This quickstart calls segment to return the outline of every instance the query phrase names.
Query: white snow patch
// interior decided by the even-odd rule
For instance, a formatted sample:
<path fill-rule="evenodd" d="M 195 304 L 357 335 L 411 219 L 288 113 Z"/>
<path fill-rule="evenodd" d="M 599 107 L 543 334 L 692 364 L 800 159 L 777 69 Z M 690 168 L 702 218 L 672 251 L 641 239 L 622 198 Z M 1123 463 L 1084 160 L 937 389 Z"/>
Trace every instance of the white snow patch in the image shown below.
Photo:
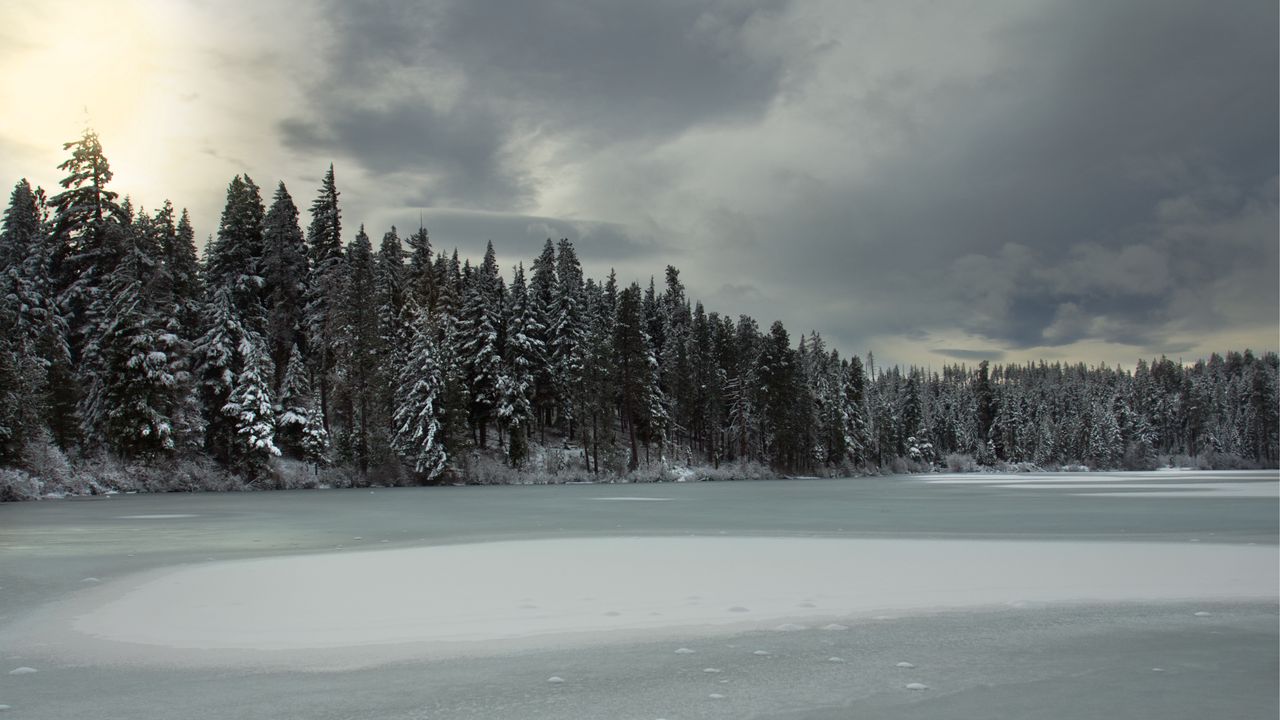
<path fill-rule="evenodd" d="M 11 709 L 12 709 L 10 705 L 4 704 L 0 704 L 0 711 L 7 711 Z"/>
<path fill-rule="evenodd" d="M 303 663 L 340 662 L 342 651 L 357 657 L 418 657 L 489 651 L 478 643 L 515 642 L 531 647 L 564 642 L 571 634 L 588 642 L 604 633 L 676 637 L 746 629 L 804 630 L 809 622 L 831 622 L 831 609 L 800 609 L 777 588 L 799 589 L 823 597 L 823 605 L 855 618 L 892 608 L 900 613 L 1000 605 L 1013 597 L 1032 602 L 1273 599 L 1280 580 L 1280 551 L 1274 546 L 1175 543 L 861 539 L 675 537 L 671 538 L 577 538 L 401 548 L 209 562 L 116 579 L 52 609 L 29 634 L 58 633 L 69 652 L 85 651 L 110 660 L 123 652 L 138 661 L 164 662 L 173 648 L 224 652 L 190 653 L 191 662 L 240 665 L 247 660 L 233 651 L 294 650 Z M 722 603 L 687 603 L 691 589 L 708 598 L 751 598 L 751 616 L 726 613 Z M 369 614 L 368 597 L 416 597 L 415 603 L 393 603 Z M 532 613 L 512 602 L 510 596 L 536 598 L 539 612 Z M 621 615 L 602 615 L 601 606 Z"/>
<path fill-rule="evenodd" d="M 35 668 L 28 667 L 26 666 L 22 666 L 9 671 L 8 675 L 21 675 L 32 674 L 38 672 Z"/>
<path fill-rule="evenodd" d="M 1199 611 L 1194 613 L 1194 617 L 1210 617 L 1212 613 L 1205 611 Z"/>
<path fill-rule="evenodd" d="M 927 690 L 928 686 L 924 684 L 915 682 L 905 685 L 906 689 L 916 691 L 920 691 Z"/>
<path fill-rule="evenodd" d="M 832 623 L 822 627 L 823 630 L 830 631 L 844 631 L 849 629 L 848 626 L 836 623 Z"/>
<path fill-rule="evenodd" d="M 565 680 L 558 676 L 552 676 L 547 679 L 547 683 L 557 684 L 566 682 Z"/>
<path fill-rule="evenodd" d="M 89 584 L 96 584 L 101 582 L 100 578 L 94 577 L 86 577 L 81 580 L 82 583 Z"/>
<path fill-rule="evenodd" d="M 134 519 L 138 520 L 153 519 L 175 519 L 199 517 L 197 514 L 140 514 L 136 515 L 126 515 L 116 516 L 116 519 Z"/>
<path fill-rule="evenodd" d="M 625 501 L 648 502 L 656 502 L 671 501 L 670 497 L 645 497 L 623 496 L 617 496 L 615 497 L 596 497 L 591 499 L 598 501 Z"/>
<path fill-rule="evenodd" d="M 675 654 L 694 654 L 696 651 L 686 647 L 682 647 L 675 650 Z"/>
<path fill-rule="evenodd" d="M 726 697 L 722 694 L 718 693 L 712 693 L 708 695 L 708 699 L 723 699 Z"/>
<path fill-rule="evenodd" d="M 752 655 L 761 656 L 768 656 L 771 654 L 767 651 L 763 650 L 755 650 Z"/>
<path fill-rule="evenodd" d="M 713 668 L 709 667 L 703 669 L 703 673 L 717 674 L 722 672 L 722 670 L 718 668 Z"/>
<path fill-rule="evenodd" d="M 909 662 L 904 661 L 896 663 L 896 667 L 904 669 L 913 669 L 917 666 Z"/>
<path fill-rule="evenodd" d="M 828 658 L 828 662 L 837 663 L 844 663 L 847 661 L 840 657 L 833 656 Z"/>

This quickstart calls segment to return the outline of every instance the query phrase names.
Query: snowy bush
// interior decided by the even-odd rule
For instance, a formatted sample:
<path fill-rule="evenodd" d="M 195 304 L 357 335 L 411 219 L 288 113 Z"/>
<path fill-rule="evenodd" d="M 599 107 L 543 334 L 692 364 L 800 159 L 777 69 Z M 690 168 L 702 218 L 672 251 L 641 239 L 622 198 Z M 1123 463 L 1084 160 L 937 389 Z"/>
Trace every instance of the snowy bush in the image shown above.
<path fill-rule="evenodd" d="M 23 470 L 12 468 L 0 468 L 0 502 L 7 502 L 39 499 L 42 495 L 43 483 Z"/>
<path fill-rule="evenodd" d="M 960 453 L 950 453 L 945 457 L 946 467 L 949 472 L 958 473 L 978 472 L 979 468 L 975 460 L 971 455 Z"/>
<path fill-rule="evenodd" d="M 34 476 L 53 488 L 64 488 L 77 486 L 78 482 L 71 463 L 61 449 L 46 435 L 32 441 L 23 449 L 21 464 Z"/>

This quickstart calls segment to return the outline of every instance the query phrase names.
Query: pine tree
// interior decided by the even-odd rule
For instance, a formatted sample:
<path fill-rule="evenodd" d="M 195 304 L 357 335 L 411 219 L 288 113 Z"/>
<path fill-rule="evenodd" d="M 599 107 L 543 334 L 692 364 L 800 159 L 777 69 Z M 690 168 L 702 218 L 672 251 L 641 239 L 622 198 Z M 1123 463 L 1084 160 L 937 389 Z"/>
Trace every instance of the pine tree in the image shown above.
<path fill-rule="evenodd" d="M 428 315 L 435 310 L 438 294 L 436 286 L 431 245 L 428 233 L 425 227 L 420 228 L 406 240 L 410 248 L 409 262 L 405 277 L 406 302 L 410 302 L 422 312 Z"/>
<path fill-rule="evenodd" d="M 250 330 L 257 333 L 265 333 L 267 329 L 266 311 L 263 299 L 265 281 L 263 275 L 265 268 L 263 231 L 264 209 L 258 187 L 248 176 L 236 175 L 228 185 L 226 201 L 216 238 L 208 248 L 205 277 L 210 287 L 224 287 L 228 289 L 240 320 Z"/>
<path fill-rule="evenodd" d="M 449 456 L 445 447 L 441 421 L 445 388 L 445 381 L 437 351 L 434 328 L 425 315 L 416 324 L 408 360 L 401 368 L 398 379 L 397 401 L 394 416 L 395 431 L 393 444 L 398 453 L 412 463 L 415 470 L 428 482 L 437 480 L 447 469 Z"/>
<path fill-rule="evenodd" d="M 509 294 L 508 326 L 504 370 L 498 382 L 498 417 L 509 433 L 508 460 L 513 468 L 522 467 L 527 456 L 529 428 L 533 420 L 534 372 L 543 359 L 543 345 L 537 337 L 541 332 L 541 325 L 532 310 L 522 263 L 515 268 Z"/>
<path fill-rule="evenodd" d="M 307 347 L 315 349 L 308 354 L 316 380 L 324 429 L 329 431 L 331 412 L 329 399 L 332 374 L 335 362 L 334 349 L 336 345 L 337 320 L 335 303 L 345 283 L 346 272 L 342 250 L 340 212 L 332 163 L 323 180 L 319 192 L 310 209 L 312 218 L 307 234 L 310 269 L 305 311 L 307 334 Z"/>
<path fill-rule="evenodd" d="M 171 301 L 175 307 L 173 316 L 182 330 L 182 336 L 191 343 L 198 338 L 205 293 L 194 241 L 194 232 L 188 212 L 184 209 L 177 224 L 174 235 L 166 243 L 163 249 L 171 294 Z"/>
<path fill-rule="evenodd" d="M 618 387 L 623 426 L 628 435 L 629 449 L 628 471 L 635 471 L 639 465 L 638 439 L 646 436 L 652 420 L 649 413 L 653 405 L 651 401 L 651 359 L 639 284 L 633 284 L 620 293 L 615 326 L 615 355 L 618 368 Z"/>
<path fill-rule="evenodd" d="M 238 354 L 245 331 L 238 320 L 229 289 L 220 287 L 213 290 L 213 296 L 206 307 L 203 326 L 207 329 L 195 346 L 200 393 L 205 411 L 205 450 L 222 464 L 229 465 L 232 459 L 232 447 L 236 433 L 235 425 L 223 410 L 236 386 L 240 362 Z"/>
<path fill-rule="evenodd" d="M 106 292 L 100 299 L 98 332 L 89 341 L 85 355 L 87 385 L 80 412 L 86 438 L 103 443 L 124 457 L 146 457 L 169 453 L 176 448 L 174 418 L 184 403 L 189 386 L 185 379 L 186 345 L 169 328 L 167 285 L 164 268 L 156 261 L 161 255 L 155 226 L 143 212 L 127 229 L 124 255 L 107 279 Z"/>
<path fill-rule="evenodd" d="M 500 402 L 498 386 L 504 371 L 499 331 L 501 310 L 496 259 L 491 242 L 481 266 L 472 272 L 464 288 L 465 297 L 458 328 L 462 341 L 459 352 L 466 371 L 471 402 L 470 419 L 475 428 L 478 445 L 483 449 L 487 444 L 487 424 Z"/>
<path fill-rule="evenodd" d="M 567 438 L 572 439 L 575 433 L 575 407 L 579 402 L 578 393 L 581 387 L 584 358 L 585 325 L 582 308 L 583 274 L 572 243 L 567 239 L 562 239 L 558 246 L 556 275 L 557 279 L 549 328 L 551 365 L 557 399 L 563 419 Z"/>
<path fill-rule="evenodd" d="M 299 223 L 299 212 L 284 183 L 279 182 L 272 203 L 263 220 L 263 297 L 267 313 L 266 332 L 270 355 L 279 375 L 272 379 L 272 388 L 279 390 L 284 379 L 283 373 L 291 366 L 290 355 L 300 347 L 305 347 L 305 301 L 309 269 L 306 244 Z"/>
<path fill-rule="evenodd" d="M 338 319 L 337 346 L 334 350 L 340 382 L 342 447 L 348 449 L 361 475 L 366 475 L 370 466 L 384 461 L 387 438 L 383 430 L 391 425 L 381 418 L 380 389 L 383 383 L 377 310 L 375 303 L 376 270 L 370 241 L 362 226 L 347 250 L 348 275 L 342 291 Z"/>
<path fill-rule="evenodd" d="M 553 241 L 548 238 L 540 254 L 532 263 L 528 293 L 530 313 L 538 325 L 537 333 L 530 336 L 542 344 L 543 351 L 534 369 L 535 384 L 534 403 L 538 426 L 543 435 L 544 443 L 546 425 L 553 422 L 556 410 L 556 384 L 552 365 L 553 359 L 552 339 L 550 333 L 551 312 L 553 307 L 557 284 L 555 272 L 556 258 Z"/>
<path fill-rule="evenodd" d="M 47 433 L 53 419 L 50 412 L 59 397 L 57 381 L 71 376 L 71 362 L 66 337 L 67 329 L 55 301 L 49 275 L 49 245 L 46 240 L 45 210 L 42 191 L 32 189 L 25 179 L 15 185 L 0 230 L 0 353 L 4 353 L 3 386 L 6 390 L 0 414 L 0 443 L 9 450 L 0 449 L 0 461 L 6 456 L 16 457 L 28 440 Z"/>
<path fill-rule="evenodd" d="M 54 214 L 51 231 L 54 242 L 50 271 L 53 275 L 59 303 L 69 317 L 69 329 L 74 339 L 73 350 L 78 350 L 83 341 L 82 332 L 89 321 L 85 314 L 104 288 L 106 278 L 122 255 L 123 235 L 120 229 L 124 211 L 117 202 L 118 194 L 106 188 L 113 176 L 98 137 L 94 131 L 86 129 L 79 140 L 65 143 L 63 149 L 71 151 L 71 157 L 58 167 L 69 174 L 59 183 L 64 190 L 52 198 L 50 204 Z"/>
<path fill-rule="evenodd" d="M 274 412 L 268 383 L 273 371 L 263 347 L 263 339 L 248 331 L 241 336 L 238 350 L 241 360 L 241 368 L 236 376 L 234 385 L 222 412 L 233 424 L 235 436 L 231 450 L 231 466 L 251 481 L 258 481 L 265 476 L 269 459 L 281 454 L 274 442 Z"/>
<path fill-rule="evenodd" d="M 307 453 L 306 445 L 308 428 L 319 424 L 311 417 L 314 401 L 307 368 L 298 347 L 294 344 L 284 364 L 281 381 L 275 395 L 274 415 L 276 443 L 283 453 L 298 457 L 305 457 Z"/>
<path fill-rule="evenodd" d="M 607 458 L 611 455 L 614 444 L 614 418 L 616 414 L 618 373 L 614 348 L 615 326 L 618 301 L 616 274 L 611 271 L 605 284 L 601 287 L 590 281 L 586 292 L 588 325 L 586 335 L 583 385 L 584 431 L 589 417 L 591 458 L 594 462 L 594 473 L 601 473 L 600 460 L 602 444 Z"/>

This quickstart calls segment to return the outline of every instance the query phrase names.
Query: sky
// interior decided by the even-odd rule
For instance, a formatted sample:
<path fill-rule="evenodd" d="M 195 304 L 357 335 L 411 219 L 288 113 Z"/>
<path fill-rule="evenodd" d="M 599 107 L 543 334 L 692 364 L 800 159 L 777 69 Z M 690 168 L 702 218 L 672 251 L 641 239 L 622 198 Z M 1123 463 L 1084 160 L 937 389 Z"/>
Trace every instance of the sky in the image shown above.
<path fill-rule="evenodd" d="M 982 0 L 752 0 L 327 2 L 164 0 L 87 3 L 51 0 L 0 6 L 0 184 L 25 177 L 52 190 L 61 178 L 62 145 L 93 125 L 115 172 L 113 187 L 147 209 L 169 200 L 190 210 L 200 239 L 215 233 L 229 179 L 246 172 L 269 194 L 283 180 L 304 214 L 330 162 L 335 168 L 347 240 L 363 222 L 375 244 L 393 224 L 404 234 L 425 223 L 434 245 L 477 258 L 491 239 L 505 269 L 536 256 L 547 237 L 572 239 L 589 276 L 661 282 L 666 264 L 678 266 L 690 297 L 723 314 L 783 321 L 794 339 L 814 329 L 843 354 L 875 352 L 878 364 L 1048 360 L 1131 365 L 1139 357 L 1195 358 L 1230 349 L 1276 350 L 1280 343 L 1280 221 L 1278 216 L 1280 13 L 1274 0 Z"/>

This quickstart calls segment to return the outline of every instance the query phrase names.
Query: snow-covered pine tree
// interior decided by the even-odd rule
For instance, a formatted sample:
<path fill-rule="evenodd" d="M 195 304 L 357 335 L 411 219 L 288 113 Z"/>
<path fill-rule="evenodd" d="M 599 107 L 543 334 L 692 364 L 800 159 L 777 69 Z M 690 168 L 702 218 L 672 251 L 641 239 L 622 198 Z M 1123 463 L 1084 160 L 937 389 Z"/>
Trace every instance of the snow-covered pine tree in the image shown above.
<path fill-rule="evenodd" d="M 263 303 L 264 283 L 264 263 L 263 224 L 265 212 L 258 186 L 247 176 L 236 175 L 229 184 L 217 235 L 207 250 L 205 277 L 211 287 L 228 288 L 239 319 L 249 331 L 265 334 L 267 324 L 265 307 Z"/>
<path fill-rule="evenodd" d="M 585 411 L 583 422 L 584 436 L 589 442 L 589 448 L 596 475 L 601 472 L 600 460 L 602 448 L 607 458 L 612 456 L 615 442 L 614 422 L 618 399 L 617 385 L 618 376 L 614 345 L 615 327 L 618 299 L 616 275 L 612 270 L 602 287 L 590 281 L 585 292 L 588 321 L 585 348 L 583 407 Z"/>
<path fill-rule="evenodd" d="M 307 422 L 304 427 L 302 444 L 303 458 L 308 462 L 312 464 L 316 471 L 330 463 L 330 447 L 329 436 L 323 425 L 322 412 L 317 399 L 313 398 L 308 407 Z"/>
<path fill-rule="evenodd" d="M 314 425 L 310 410 L 314 405 L 308 370 L 298 347 L 294 344 L 284 364 L 282 379 L 274 396 L 275 432 L 276 444 L 284 454 L 294 457 L 305 457 L 308 428 Z"/>
<path fill-rule="evenodd" d="M 865 402 L 865 376 L 861 360 L 855 353 L 849 361 L 842 378 L 841 415 L 843 423 L 844 442 L 848 459 L 856 466 L 862 466 L 868 459 L 867 451 L 868 443 Z"/>
<path fill-rule="evenodd" d="M 442 428 L 446 391 L 444 373 L 437 350 L 436 329 L 425 313 L 415 323 L 413 338 L 408 360 L 400 367 L 394 417 L 395 432 L 392 441 L 395 450 L 413 465 L 415 471 L 428 483 L 436 480 L 447 470 L 449 457 Z"/>
<path fill-rule="evenodd" d="M 329 430 L 331 413 L 329 398 L 335 359 L 334 353 L 337 324 L 337 303 L 346 278 L 341 236 L 341 219 L 333 165 L 331 164 L 310 209 L 312 219 L 307 232 L 307 240 L 310 263 L 310 274 L 307 290 L 305 315 L 306 319 L 308 356 L 315 377 L 324 428 Z"/>
<path fill-rule="evenodd" d="M 395 227 L 383 236 L 375 261 L 375 299 L 379 338 L 378 352 L 382 362 L 392 368 L 400 368 L 406 362 L 413 339 L 413 319 L 417 305 L 410 288 L 404 261 L 405 253 Z M 396 382 L 394 372 L 383 373 L 378 391 L 383 415 L 388 423 L 392 422 Z"/>
<path fill-rule="evenodd" d="M 538 337 L 542 328 L 532 309 L 529 294 L 526 285 L 523 264 L 518 264 L 514 271 L 509 293 L 508 325 L 505 347 L 506 354 L 503 373 L 498 382 L 498 401 L 497 416 L 508 432 L 508 461 L 514 469 L 522 467 L 527 456 L 529 431 L 533 420 L 533 398 L 535 387 L 535 371 L 542 359 L 544 347 Z"/>
<path fill-rule="evenodd" d="M 543 351 L 534 370 L 535 383 L 534 402 L 536 421 L 544 443 L 546 426 L 555 421 L 556 403 L 556 388 L 552 364 L 553 356 L 550 332 L 551 311 L 554 303 L 557 281 L 555 273 L 556 259 L 553 241 L 548 237 L 539 256 L 533 260 L 528 288 L 530 313 L 540 326 L 539 333 L 532 337 L 542 343 Z"/>
<path fill-rule="evenodd" d="M 628 470 L 633 471 L 639 467 L 639 441 L 648 435 L 651 403 L 650 364 L 651 355 L 645 325 L 640 286 L 635 283 L 620 293 L 616 317 L 614 347 L 618 371 L 618 391 L 623 431 L 627 434 L 629 449 Z"/>
<path fill-rule="evenodd" d="M 471 447 L 470 432 L 471 422 L 470 417 L 471 401 L 468 388 L 465 366 L 458 352 L 463 342 L 456 318 L 446 312 L 438 311 L 435 316 L 436 351 L 443 382 L 442 415 L 441 422 L 442 443 L 451 466 L 456 469 L 460 466 L 465 475 L 467 469 L 466 462 Z M 442 285 L 441 301 L 445 300 L 453 291 L 446 291 Z M 441 302 L 441 309 L 448 307 L 447 303 Z"/>
<path fill-rule="evenodd" d="M 169 453 L 175 449 L 174 415 L 184 403 L 188 386 L 180 375 L 185 347 L 180 338 L 170 332 L 165 271 L 158 261 L 161 256 L 155 225 L 145 213 L 141 213 L 126 230 L 124 254 L 107 279 L 106 292 L 100 299 L 98 333 L 90 339 L 85 356 L 86 391 L 81 406 L 84 438 L 102 443 L 123 457 L 150 457 Z"/>
<path fill-rule="evenodd" d="M 359 472 L 364 476 L 371 466 L 383 462 L 387 455 L 389 422 L 380 417 L 384 409 L 380 402 L 383 372 L 375 292 L 376 273 L 371 243 L 362 225 L 355 238 L 347 249 L 347 278 L 341 294 L 341 304 L 337 311 L 338 328 L 335 351 L 337 374 L 339 381 L 338 394 L 341 399 L 338 415 L 342 446 L 349 449 Z"/>
<path fill-rule="evenodd" d="M 172 295 L 172 301 L 176 307 L 174 315 L 184 332 L 183 337 L 193 343 L 199 336 L 199 328 L 205 300 L 205 289 L 194 241 L 194 230 L 187 210 L 183 209 L 177 224 L 174 236 L 163 249 Z"/>
<path fill-rule="evenodd" d="M 0 432 L 11 456 L 16 457 L 29 438 L 44 434 L 52 421 L 50 410 L 58 398 L 58 391 L 53 381 L 70 377 L 71 363 L 66 337 L 66 326 L 56 304 L 49 275 L 49 245 L 47 241 L 43 191 L 32 189 L 24 178 L 14 186 L 0 231 L 0 353 L 5 353 L 6 376 L 0 385 L 6 388 L 5 410 L 0 411 L 8 420 L 0 420 L 5 429 Z"/>
<path fill-rule="evenodd" d="M 281 455 L 274 441 L 274 414 L 269 385 L 269 380 L 273 372 L 260 335 L 246 331 L 240 338 L 238 350 L 241 366 L 222 412 L 231 422 L 235 432 L 231 448 L 231 467 L 252 482 L 258 482 L 266 475 L 270 458 Z"/>
<path fill-rule="evenodd" d="M 264 218 L 262 234 L 263 240 L 262 276 L 264 285 L 262 294 L 266 309 L 266 337 L 270 355 L 278 375 L 272 379 L 272 390 L 281 390 L 286 369 L 292 366 L 291 354 L 305 346 L 305 301 L 309 276 L 309 264 L 306 245 L 299 223 L 299 212 L 284 183 L 280 182 L 275 191 L 271 205 Z"/>
<path fill-rule="evenodd" d="M 434 260 L 429 235 L 425 227 L 420 226 L 416 232 L 409 236 L 407 240 L 410 250 L 408 266 L 405 272 L 405 290 L 407 297 L 420 312 L 429 316 L 434 311 L 438 295 L 433 264 Z"/>
<path fill-rule="evenodd" d="M 236 436 L 236 425 L 223 410 L 236 386 L 240 363 L 238 352 L 245 330 L 239 323 L 229 289 L 222 287 L 211 288 L 212 297 L 206 306 L 202 325 L 207 329 L 196 344 L 195 353 L 198 382 L 206 419 L 204 447 L 206 451 L 223 465 L 230 465 L 232 458 L 232 446 Z"/>
<path fill-rule="evenodd" d="M 1115 468 L 1123 451 L 1123 441 L 1119 425 L 1112 410 L 1112 402 L 1108 400 L 1101 400 L 1093 403 L 1088 415 L 1088 424 L 1087 459 L 1093 467 L 1101 469 Z"/>
<path fill-rule="evenodd" d="M 459 352 L 468 377 L 468 388 L 471 401 L 470 418 L 475 428 L 479 447 L 484 448 L 487 444 L 487 425 L 499 403 L 498 383 L 503 374 L 503 362 L 499 331 L 501 311 L 499 291 L 499 279 L 493 245 L 489 242 L 483 263 L 470 273 L 470 279 L 465 282 L 464 302 L 458 327 L 462 341 Z"/>
<path fill-rule="evenodd" d="M 660 377 L 663 393 L 668 402 L 667 413 L 672 420 L 671 435 L 667 440 L 672 443 L 684 445 L 690 423 L 691 389 L 691 371 L 688 354 L 688 340 L 691 322 L 690 312 L 683 285 L 679 279 L 679 270 L 669 264 L 666 268 L 666 288 L 660 304 L 664 343 L 658 357 L 660 368 Z"/>
<path fill-rule="evenodd" d="M 119 230 L 123 215 L 117 193 L 106 188 L 113 176 L 97 135 L 92 129 L 86 129 L 78 140 L 65 143 L 63 149 L 71 151 L 71 157 L 58 167 L 69 174 L 59 182 L 63 190 L 49 201 L 53 214 L 51 231 L 53 244 L 50 270 L 54 278 L 58 302 L 68 317 L 76 357 L 84 340 L 82 332 L 87 322 L 86 313 L 105 285 L 105 279 L 120 258 L 124 235 Z"/>
<path fill-rule="evenodd" d="M 549 327 L 551 364 L 557 400 L 565 426 L 566 437 L 571 440 L 575 434 L 575 406 L 579 403 L 584 361 L 585 321 L 582 308 L 583 276 L 581 266 L 572 243 L 566 238 L 559 241 L 556 262 L 557 283 L 551 311 Z"/>

